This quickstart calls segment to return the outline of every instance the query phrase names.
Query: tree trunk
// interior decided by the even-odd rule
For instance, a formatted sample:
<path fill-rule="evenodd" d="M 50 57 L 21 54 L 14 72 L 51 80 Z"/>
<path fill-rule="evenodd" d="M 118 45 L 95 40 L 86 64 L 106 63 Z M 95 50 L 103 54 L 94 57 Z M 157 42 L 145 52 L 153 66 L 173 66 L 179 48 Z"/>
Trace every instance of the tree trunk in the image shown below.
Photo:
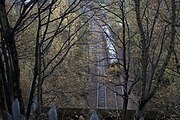
<path fill-rule="evenodd" d="M 3 81 L 4 77 L 4 71 L 3 66 L 2 55 L 0 52 L 0 109 L 2 113 L 3 116 L 3 111 L 8 111 L 6 107 L 6 100 L 5 96 L 4 85 L 3 86 L 4 82 L 3 83 L 4 79 Z"/>
<path fill-rule="evenodd" d="M 123 106 L 123 115 L 122 113 L 123 117 L 122 115 L 122 120 L 126 120 L 127 109 L 128 103 L 128 95 L 125 95 L 124 93 Z"/>
<path fill-rule="evenodd" d="M 144 109 L 146 105 L 146 103 L 153 97 L 150 97 L 145 100 L 143 100 L 141 99 L 140 101 L 137 109 L 135 115 L 134 120 L 141 120 L 139 119 L 144 118 L 145 112 L 144 114 Z"/>
<path fill-rule="evenodd" d="M 21 88 L 20 83 L 20 70 L 19 65 L 18 56 L 16 48 L 16 46 L 13 33 L 11 34 L 7 34 L 7 36 L 5 38 L 5 42 L 6 42 L 9 53 L 9 60 L 11 63 L 10 62 L 11 68 L 10 67 L 11 71 L 11 79 L 13 83 L 13 91 L 14 99 L 17 98 L 18 98 L 18 99 L 20 106 L 20 110 L 21 114 L 25 115 L 23 114 L 25 114 L 24 110 L 24 106 L 23 101 Z"/>
<path fill-rule="evenodd" d="M 134 120 L 139 120 L 144 117 L 144 113 L 143 108 L 146 106 L 143 106 L 139 105 L 136 111 L 135 115 Z"/>
<path fill-rule="evenodd" d="M 20 106 L 21 114 L 25 115 L 24 114 L 24 107 L 23 102 L 21 89 L 20 84 L 20 70 L 19 66 L 17 50 L 16 45 L 14 38 L 14 33 L 12 33 L 12 29 L 10 25 L 9 24 L 8 18 L 5 7 L 5 0 L 1 0 L 0 5 L 0 16 L 1 34 L 1 41 L 4 45 L 5 46 L 4 49 L 8 51 L 6 52 L 1 54 L 8 59 L 5 61 L 6 71 L 10 71 L 5 75 L 8 75 L 7 78 L 8 85 L 12 85 L 11 88 L 6 88 L 8 89 L 5 91 L 10 92 L 12 88 L 13 94 L 12 98 L 13 97 L 18 99 L 20 103 Z M 8 97 L 7 93 L 6 96 Z M 9 110 L 11 109 L 10 107 Z M 8 96 L 10 97 L 12 96 Z"/>

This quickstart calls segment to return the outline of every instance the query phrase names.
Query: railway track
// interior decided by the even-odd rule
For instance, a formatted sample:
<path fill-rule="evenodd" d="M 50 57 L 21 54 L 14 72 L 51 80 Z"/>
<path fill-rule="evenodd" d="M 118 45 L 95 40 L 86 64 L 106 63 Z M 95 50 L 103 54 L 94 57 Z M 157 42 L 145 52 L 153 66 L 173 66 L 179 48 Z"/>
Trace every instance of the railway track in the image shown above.
<path fill-rule="evenodd" d="M 90 8 L 83 6 L 82 8 L 84 12 L 86 12 L 86 15 L 89 19 L 92 15 L 93 17 L 91 19 L 89 23 L 89 27 L 91 32 L 92 32 L 92 45 L 89 49 L 89 53 L 91 58 L 95 63 L 93 63 L 92 68 L 93 74 L 94 72 L 96 76 L 92 78 L 93 84 L 93 91 L 90 98 L 91 101 L 90 101 L 92 108 L 96 107 L 98 109 L 117 109 L 122 108 L 123 99 L 118 94 L 122 95 L 124 94 L 124 90 L 123 86 L 118 86 L 111 84 L 106 84 L 107 77 L 105 80 L 103 76 L 106 76 L 107 70 L 107 65 L 117 61 L 118 56 L 117 55 L 116 50 L 114 47 L 113 36 L 108 26 L 105 25 L 101 26 L 101 24 L 97 17 L 94 14 L 98 11 L 95 12 L 91 11 L 91 12 L 87 12 L 88 11 L 91 9 Z M 122 76 L 120 76 L 119 81 L 119 83 L 123 83 L 124 81 Z"/>
<path fill-rule="evenodd" d="M 101 83 L 97 83 L 97 108 L 100 109 L 106 109 L 107 107 L 107 92 L 106 89 L 107 91 L 106 85 Z"/>

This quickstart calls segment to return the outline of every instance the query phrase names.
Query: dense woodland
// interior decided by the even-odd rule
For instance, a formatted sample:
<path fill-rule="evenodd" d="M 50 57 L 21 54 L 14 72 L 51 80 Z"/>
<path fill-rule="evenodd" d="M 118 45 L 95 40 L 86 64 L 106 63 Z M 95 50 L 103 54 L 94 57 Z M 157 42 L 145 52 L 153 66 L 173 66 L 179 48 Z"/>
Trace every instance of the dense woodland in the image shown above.
<path fill-rule="evenodd" d="M 98 41 L 93 39 L 99 39 L 99 35 L 95 37 L 94 31 L 103 33 L 108 37 L 113 47 L 113 54 L 103 58 L 111 61 L 106 67 L 105 76 L 99 76 L 108 82 L 112 82 L 123 87 L 123 94 L 121 94 L 123 107 L 122 106 L 123 115 L 122 119 L 126 120 L 127 108 L 129 100 L 132 96 L 135 96 L 134 102 L 136 105 L 134 120 L 138 120 L 145 115 L 145 111 L 157 111 L 164 115 L 164 119 L 169 120 L 175 120 L 180 118 L 180 67 L 179 58 L 180 52 L 179 48 L 180 40 L 180 0 L 1 0 L 0 3 L 0 92 L 0 99 L 1 117 L 5 118 L 5 111 L 12 115 L 11 107 L 13 102 L 17 97 L 20 103 L 21 114 L 25 116 L 27 120 L 36 115 L 36 120 L 41 120 L 43 115 L 43 107 L 50 107 L 53 103 L 59 108 L 67 108 L 71 107 L 80 108 L 87 108 L 87 101 L 90 79 L 99 75 L 93 71 L 97 62 L 95 54 L 101 52 L 105 52 L 97 49 L 92 51 L 92 47 L 96 46 Z M 99 29 L 92 28 L 94 20 L 98 21 L 96 26 L 99 26 Z M 105 26 L 109 29 L 109 33 L 105 30 L 103 26 Z M 107 35 L 111 32 L 111 36 Z M 123 81 L 118 80 L 123 78 Z"/>

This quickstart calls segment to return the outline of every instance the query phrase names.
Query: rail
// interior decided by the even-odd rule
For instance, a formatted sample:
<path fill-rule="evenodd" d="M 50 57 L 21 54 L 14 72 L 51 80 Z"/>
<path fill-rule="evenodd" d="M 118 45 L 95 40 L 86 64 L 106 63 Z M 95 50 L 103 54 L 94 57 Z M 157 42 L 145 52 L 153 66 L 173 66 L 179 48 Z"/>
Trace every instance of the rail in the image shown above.
<path fill-rule="evenodd" d="M 106 89 L 107 89 L 105 84 L 99 83 L 97 83 L 97 109 L 106 109 L 107 107 L 107 93 Z"/>

